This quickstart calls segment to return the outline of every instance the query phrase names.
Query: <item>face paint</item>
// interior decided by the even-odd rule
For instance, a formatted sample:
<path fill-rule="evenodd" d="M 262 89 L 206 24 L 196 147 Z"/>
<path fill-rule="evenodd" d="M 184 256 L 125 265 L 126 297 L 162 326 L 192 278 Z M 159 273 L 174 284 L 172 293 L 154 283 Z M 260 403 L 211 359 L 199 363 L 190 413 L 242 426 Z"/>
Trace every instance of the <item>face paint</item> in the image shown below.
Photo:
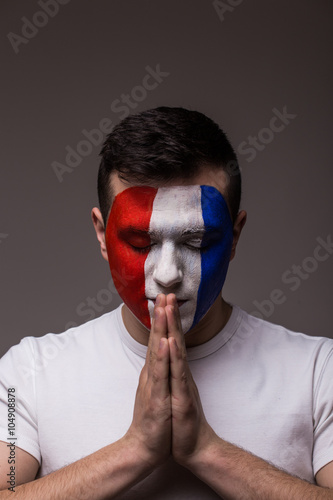
<path fill-rule="evenodd" d="M 184 333 L 193 328 L 207 312 L 218 296 L 223 286 L 228 268 L 233 238 L 232 222 L 226 202 L 220 192 L 212 186 L 200 186 L 196 185 L 161 188 L 142 186 L 128 188 L 117 195 L 113 203 L 106 229 L 106 243 L 111 273 L 117 290 L 122 299 L 137 318 L 150 330 L 154 301 L 159 293 L 175 293 L 179 302 L 182 325 Z M 128 284 L 124 286 L 122 276 L 126 276 Z"/>

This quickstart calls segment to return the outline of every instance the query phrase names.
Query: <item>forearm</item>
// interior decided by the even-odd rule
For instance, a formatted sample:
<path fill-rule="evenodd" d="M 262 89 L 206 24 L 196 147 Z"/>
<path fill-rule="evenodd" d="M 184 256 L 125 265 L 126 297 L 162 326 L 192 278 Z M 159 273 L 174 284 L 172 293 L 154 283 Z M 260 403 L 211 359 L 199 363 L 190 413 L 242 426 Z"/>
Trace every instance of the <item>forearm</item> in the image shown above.
<path fill-rule="evenodd" d="M 14 499 L 21 500 L 31 499 L 38 500 L 88 500 L 97 500 L 112 499 L 135 484 L 148 475 L 153 469 L 142 454 L 134 440 L 126 437 L 78 461 L 39 479 L 16 487 L 14 493 L 6 489 L 0 492 L 0 500 Z"/>
<path fill-rule="evenodd" d="M 290 475 L 274 467 L 263 460 L 237 447 L 217 438 L 213 444 L 204 452 L 193 457 L 186 467 L 219 494 L 224 500 L 333 500 L 333 490 L 317 486 Z"/>

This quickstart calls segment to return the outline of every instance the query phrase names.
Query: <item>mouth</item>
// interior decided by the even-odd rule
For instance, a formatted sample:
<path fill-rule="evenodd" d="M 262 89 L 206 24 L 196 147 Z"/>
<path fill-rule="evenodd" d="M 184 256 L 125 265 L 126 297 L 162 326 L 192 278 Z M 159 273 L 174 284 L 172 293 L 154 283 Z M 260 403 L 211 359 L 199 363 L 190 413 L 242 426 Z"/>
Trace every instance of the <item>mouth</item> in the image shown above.
<path fill-rule="evenodd" d="M 179 308 L 186 302 L 188 301 L 186 300 L 177 300 L 177 304 Z M 156 303 L 156 299 L 147 298 L 147 300 L 151 300 L 154 304 L 155 307 Z"/>

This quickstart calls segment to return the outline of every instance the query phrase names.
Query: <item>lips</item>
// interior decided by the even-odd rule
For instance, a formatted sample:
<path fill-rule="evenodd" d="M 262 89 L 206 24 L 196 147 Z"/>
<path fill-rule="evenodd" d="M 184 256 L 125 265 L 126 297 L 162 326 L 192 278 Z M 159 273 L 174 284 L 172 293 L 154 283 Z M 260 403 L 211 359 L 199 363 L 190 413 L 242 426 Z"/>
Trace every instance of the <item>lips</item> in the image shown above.
<path fill-rule="evenodd" d="M 178 307 L 180 307 L 186 302 L 188 301 L 186 300 L 177 300 Z M 151 300 L 154 304 L 155 305 L 156 303 L 156 299 L 152 299 L 148 298 L 147 300 Z"/>

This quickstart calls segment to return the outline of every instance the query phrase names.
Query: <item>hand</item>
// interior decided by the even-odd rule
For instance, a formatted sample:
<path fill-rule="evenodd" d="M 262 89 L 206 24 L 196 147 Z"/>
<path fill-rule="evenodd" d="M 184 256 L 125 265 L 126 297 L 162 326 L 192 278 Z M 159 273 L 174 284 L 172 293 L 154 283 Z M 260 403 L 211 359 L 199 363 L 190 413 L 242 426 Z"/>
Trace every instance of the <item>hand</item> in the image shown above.
<path fill-rule="evenodd" d="M 167 322 L 165 310 L 166 300 L 165 295 L 160 295 L 158 303 L 155 307 L 145 364 L 141 372 L 136 396 L 132 423 L 127 433 L 127 438 L 133 438 L 139 442 L 139 451 L 142 459 L 146 459 L 150 466 L 154 468 L 164 462 L 169 456 L 171 452 L 171 399 L 169 385 L 170 362 L 169 347 L 167 337 Z"/>
<path fill-rule="evenodd" d="M 217 436 L 206 420 L 201 403 L 199 393 L 193 378 L 187 361 L 184 335 L 182 330 L 179 311 L 175 294 L 169 294 L 166 299 L 167 303 L 165 308 L 168 327 L 168 339 L 170 355 L 170 377 L 171 399 L 172 421 L 172 455 L 177 462 L 184 466 L 190 467 L 191 461 L 195 459 L 198 454 L 204 451 L 218 438 Z"/>

